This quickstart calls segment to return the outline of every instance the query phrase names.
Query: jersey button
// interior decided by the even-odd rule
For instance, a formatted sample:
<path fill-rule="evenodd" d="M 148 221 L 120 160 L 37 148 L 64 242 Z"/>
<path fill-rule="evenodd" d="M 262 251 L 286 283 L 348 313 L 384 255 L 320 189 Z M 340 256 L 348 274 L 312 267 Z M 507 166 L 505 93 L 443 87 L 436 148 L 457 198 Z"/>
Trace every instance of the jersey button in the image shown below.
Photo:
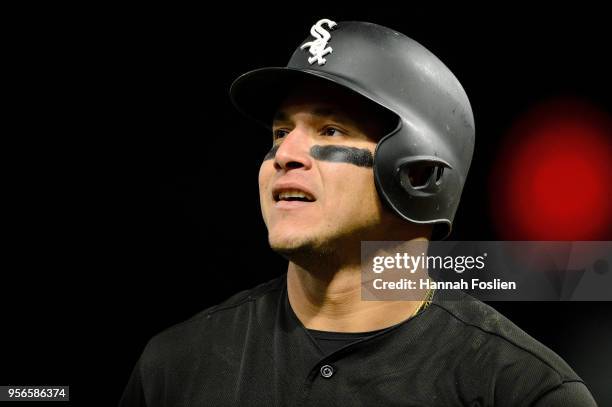
<path fill-rule="evenodd" d="M 330 378 L 333 376 L 334 372 L 334 370 L 332 366 L 328 365 L 323 365 L 320 369 L 321 376 L 325 378 Z"/>

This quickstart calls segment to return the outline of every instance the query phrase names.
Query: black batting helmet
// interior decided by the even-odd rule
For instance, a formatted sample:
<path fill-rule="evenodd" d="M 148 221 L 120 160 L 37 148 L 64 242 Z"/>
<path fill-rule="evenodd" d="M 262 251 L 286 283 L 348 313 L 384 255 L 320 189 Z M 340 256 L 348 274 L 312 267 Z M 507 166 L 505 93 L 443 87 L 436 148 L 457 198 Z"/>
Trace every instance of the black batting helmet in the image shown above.
<path fill-rule="evenodd" d="M 362 22 L 335 22 L 325 19 L 312 26 L 311 35 L 295 51 L 286 67 L 263 68 L 246 73 L 235 80 L 230 89 L 231 101 L 242 112 L 270 128 L 275 110 L 293 86 L 306 78 L 315 78 L 339 85 L 368 99 L 396 116 L 398 125 L 378 142 L 374 156 L 374 171 L 377 190 L 383 202 L 402 218 L 418 224 L 434 224 L 433 239 L 445 238 L 450 232 L 471 161 L 474 145 L 474 122 L 471 107 L 465 91 L 455 76 L 438 58 L 417 42 L 396 31 L 379 25 Z M 418 172 L 420 177 L 410 176 Z"/>

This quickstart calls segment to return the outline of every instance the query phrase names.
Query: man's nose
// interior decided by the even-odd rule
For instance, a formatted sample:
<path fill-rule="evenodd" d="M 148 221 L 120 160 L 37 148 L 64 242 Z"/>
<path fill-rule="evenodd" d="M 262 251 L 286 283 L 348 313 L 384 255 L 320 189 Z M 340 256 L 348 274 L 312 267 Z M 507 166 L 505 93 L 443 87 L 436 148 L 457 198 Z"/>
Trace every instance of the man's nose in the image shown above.
<path fill-rule="evenodd" d="M 310 155 L 310 140 L 307 131 L 299 128 L 295 128 L 290 133 L 286 135 L 280 143 L 275 155 L 274 165 L 275 169 L 289 171 L 287 170 L 301 168 L 306 170 L 312 168 L 312 158 Z"/>

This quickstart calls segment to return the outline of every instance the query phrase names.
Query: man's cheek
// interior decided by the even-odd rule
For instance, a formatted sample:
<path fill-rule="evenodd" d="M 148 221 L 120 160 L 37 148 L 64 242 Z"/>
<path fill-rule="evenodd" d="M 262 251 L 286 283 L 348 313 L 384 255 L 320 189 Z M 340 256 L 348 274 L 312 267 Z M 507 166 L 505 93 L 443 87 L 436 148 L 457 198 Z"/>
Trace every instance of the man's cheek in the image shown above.
<path fill-rule="evenodd" d="M 264 157 L 263 159 L 264 163 L 264 165 L 266 161 L 274 159 L 277 151 L 280 146 L 280 144 L 275 144 Z"/>
<path fill-rule="evenodd" d="M 269 203 L 269 197 L 271 197 L 271 194 L 269 186 L 273 173 L 270 161 L 264 161 L 261 166 L 258 177 L 259 191 L 260 199 L 260 203 L 263 211 L 268 205 Z"/>

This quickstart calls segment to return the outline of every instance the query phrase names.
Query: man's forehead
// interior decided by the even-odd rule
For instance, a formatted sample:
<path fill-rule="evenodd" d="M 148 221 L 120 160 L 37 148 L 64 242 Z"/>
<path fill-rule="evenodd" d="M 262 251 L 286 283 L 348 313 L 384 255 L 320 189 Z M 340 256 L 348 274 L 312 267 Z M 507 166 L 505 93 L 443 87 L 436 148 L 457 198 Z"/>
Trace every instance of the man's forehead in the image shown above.
<path fill-rule="evenodd" d="M 305 103 L 283 103 L 276 112 L 274 116 L 274 121 L 289 121 L 294 113 L 305 113 L 322 118 L 331 118 L 343 120 L 354 120 L 349 113 L 345 112 L 341 106 L 335 106 L 327 104 L 313 104 L 303 102 Z"/>

